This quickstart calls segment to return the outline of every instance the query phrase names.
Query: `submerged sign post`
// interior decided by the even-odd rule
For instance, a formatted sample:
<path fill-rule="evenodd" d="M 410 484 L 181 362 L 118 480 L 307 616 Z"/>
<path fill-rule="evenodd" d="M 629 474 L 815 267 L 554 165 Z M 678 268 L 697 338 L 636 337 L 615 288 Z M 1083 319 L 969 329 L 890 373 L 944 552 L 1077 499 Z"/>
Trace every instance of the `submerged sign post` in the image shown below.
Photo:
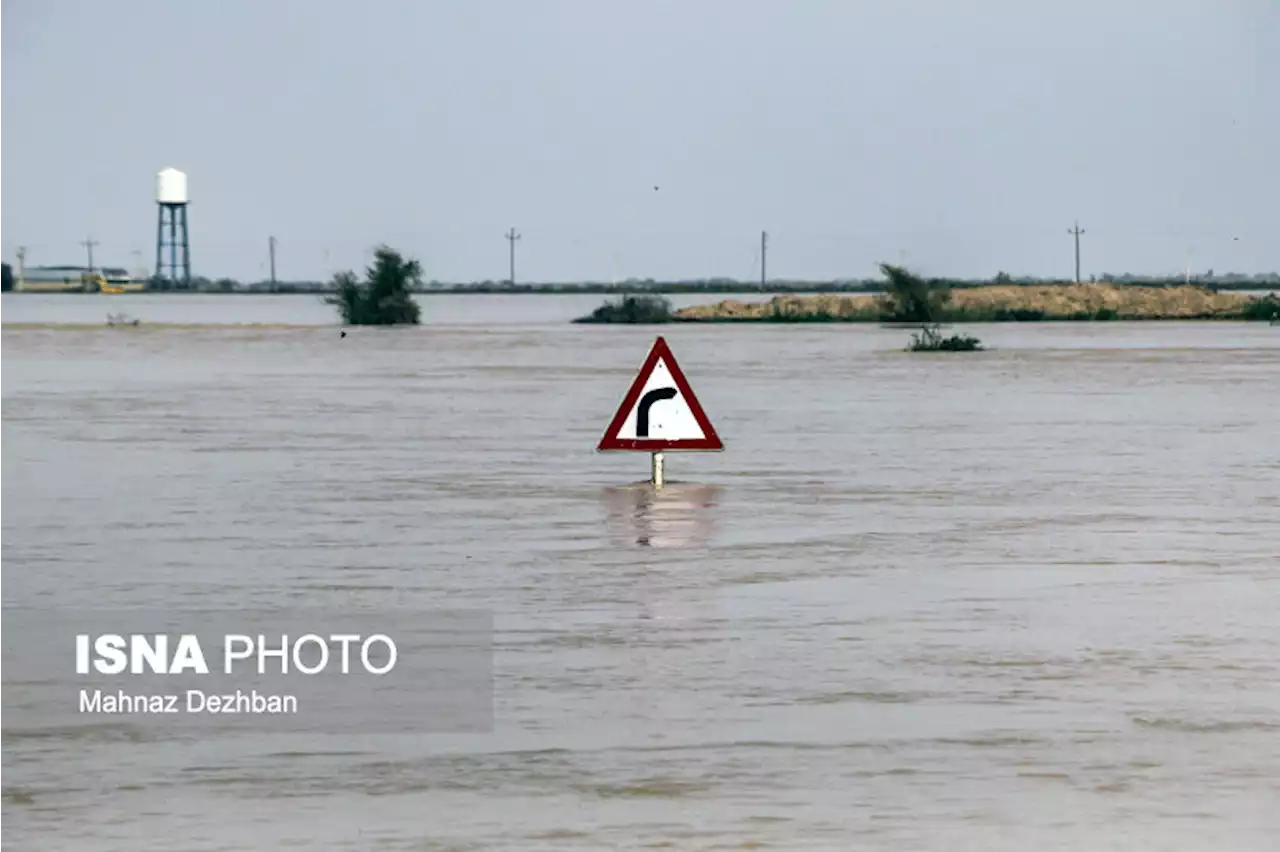
<path fill-rule="evenodd" d="M 652 453 L 652 485 L 662 489 L 664 482 L 664 451 L 719 451 L 725 449 L 664 339 L 658 337 L 597 447 L 597 451 L 639 451 Z"/>

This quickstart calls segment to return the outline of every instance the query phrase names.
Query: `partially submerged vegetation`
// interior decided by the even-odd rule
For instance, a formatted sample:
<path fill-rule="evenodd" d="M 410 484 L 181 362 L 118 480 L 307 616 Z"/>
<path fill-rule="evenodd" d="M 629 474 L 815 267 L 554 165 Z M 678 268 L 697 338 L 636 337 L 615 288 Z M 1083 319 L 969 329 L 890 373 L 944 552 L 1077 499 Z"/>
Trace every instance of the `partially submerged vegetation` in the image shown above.
<path fill-rule="evenodd" d="M 920 330 L 912 338 L 907 350 L 915 352 L 928 351 L 945 351 L 949 352 L 976 351 L 982 348 L 978 339 L 967 335 L 956 335 L 944 338 L 940 332 L 941 324 L 946 319 L 947 306 L 951 300 L 951 290 L 944 281 L 923 279 L 900 266 L 881 264 L 881 271 L 885 278 L 884 294 L 880 297 L 882 320 L 889 323 L 920 324 Z"/>
<path fill-rule="evenodd" d="M 418 324 L 420 320 L 420 308 L 411 296 L 411 289 L 421 283 L 421 266 L 417 260 L 407 258 L 384 245 L 376 249 L 373 264 L 366 269 L 364 281 L 358 280 L 354 272 L 346 271 L 335 276 L 334 283 L 337 294 L 326 298 L 326 302 L 336 305 L 344 323 L 348 325 L 377 325 Z"/>
<path fill-rule="evenodd" d="M 937 325 L 924 327 L 912 338 L 907 350 L 916 352 L 925 351 L 979 351 L 983 349 L 979 339 L 968 335 L 955 335 L 943 338 Z"/>
<path fill-rule="evenodd" d="M 674 316 L 670 300 L 657 295 L 625 295 L 613 301 L 609 301 L 597 308 L 590 314 L 573 321 L 579 323 L 652 324 L 669 323 Z"/>
<path fill-rule="evenodd" d="M 880 267 L 886 279 L 883 295 L 855 300 L 830 296 L 802 297 L 778 297 L 767 303 L 747 306 L 739 302 L 726 302 L 712 308 L 730 307 L 731 317 L 706 317 L 702 309 L 694 308 L 673 312 L 670 301 L 664 297 L 648 294 L 623 296 L 605 303 L 586 316 L 576 319 L 574 323 L 617 324 L 659 324 L 679 321 L 735 321 L 740 308 L 749 308 L 753 313 L 747 320 L 770 322 L 833 322 L 851 320 L 879 320 L 910 325 L 920 329 L 909 347 L 912 351 L 972 351 L 981 349 L 980 342 L 971 336 L 942 337 L 939 330 L 950 298 L 950 288 L 943 281 L 923 279 L 898 266 L 884 264 Z"/>
<path fill-rule="evenodd" d="M 761 304 L 730 300 L 678 310 L 672 319 L 682 322 L 911 322 L 924 304 L 933 323 L 1146 320 L 1266 320 L 1280 317 L 1280 298 L 1274 295 L 1261 297 L 1213 291 L 1198 286 L 1145 287 L 1099 283 L 1034 286 L 1021 285 L 993 286 L 941 291 L 947 293 L 925 296 L 908 286 L 904 292 L 894 293 L 895 280 L 888 277 L 884 296 L 854 295 L 779 296 Z M 922 304 L 921 298 L 934 300 Z"/>

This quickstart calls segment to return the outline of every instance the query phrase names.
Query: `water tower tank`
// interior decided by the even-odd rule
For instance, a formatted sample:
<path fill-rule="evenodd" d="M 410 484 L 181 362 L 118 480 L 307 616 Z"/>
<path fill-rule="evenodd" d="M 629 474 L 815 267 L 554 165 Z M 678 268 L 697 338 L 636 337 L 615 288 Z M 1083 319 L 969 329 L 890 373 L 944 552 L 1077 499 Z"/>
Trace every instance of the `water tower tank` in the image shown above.
<path fill-rule="evenodd" d="M 157 173 L 157 202 L 161 204 L 188 204 L 187 174 L 172 168 L 166 168 Z"/>

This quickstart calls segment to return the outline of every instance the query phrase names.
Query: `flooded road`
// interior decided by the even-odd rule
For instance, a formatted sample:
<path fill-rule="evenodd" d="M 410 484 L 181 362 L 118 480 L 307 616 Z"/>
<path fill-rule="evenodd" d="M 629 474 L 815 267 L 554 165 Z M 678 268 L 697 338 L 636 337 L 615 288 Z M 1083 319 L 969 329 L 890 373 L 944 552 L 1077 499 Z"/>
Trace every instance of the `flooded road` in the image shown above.
<path fill-rule="evenodd" d="M 657 495 L 632 484 L 648 475 L 647 455 L 592 451 L 658 329 L 573 326 L 527 317 L 525 322 L 391 329 L 206 327 L 6 328 L 3 334 L 4 607 L 17 610 L 476 609 L 494 614 L 494 730 L 476 734 L 347 734 L 307 740 L 222 730 L 208 737 L 168 734 L 145 718 L 69 729 L 5 721 L 4 816 L 12 849 L 748 849 L 1270 849 L 1280 825 L 1280 454 L 1276 453 L 1280 329 L 1240 322 L 968 326 L 992 351 L 959 355 L 905 354 L 906 332 L 859 326 L 661 328 L 728 449 L 720 454 L 668 454 L 669 489 Z M 5 706 L 23 687 L 5 678 Z"/>

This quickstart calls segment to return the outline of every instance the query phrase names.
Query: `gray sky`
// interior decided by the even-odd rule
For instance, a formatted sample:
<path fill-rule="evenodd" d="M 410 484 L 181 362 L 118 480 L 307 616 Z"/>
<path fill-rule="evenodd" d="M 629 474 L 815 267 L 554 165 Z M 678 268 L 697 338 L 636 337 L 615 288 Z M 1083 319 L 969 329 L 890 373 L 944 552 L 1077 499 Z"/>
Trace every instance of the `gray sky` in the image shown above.
<path fill-rule="evenodd" d="M 449 281 L 507 277 L 506 228 L 519 229 L 518 277 L 524 280 L 757 276 L 759 231 L 770 231 L 770 276 L 808 278 L 873 276 L 876 261 L 903 261 L 933 275 L 1072 274 L 1071 222 L 1080 218 L 1085 272 L 1182 272 L 1191 251 L 1194 268 L 1249 272 L 1280 269 L 1280 4 L 1274 0 L 881 0 L 451 0 L 221 0 L 214 2 L 6 0 L 3 7 L 3 254 L 27 244 L 30 264 L 82 263 L 86 233 L 98 240 L 97 263 L 133 266 L 135 250 L 154 263 L 154 172 L 170 165 L 190 174 L 193 271 L 210 277 L 265 278 L 267 236 L 278 237 L 280 277 L 306 280 L 365 263 L 371 246 L 384 241 L 421 259 L 428 276 Z"/>

